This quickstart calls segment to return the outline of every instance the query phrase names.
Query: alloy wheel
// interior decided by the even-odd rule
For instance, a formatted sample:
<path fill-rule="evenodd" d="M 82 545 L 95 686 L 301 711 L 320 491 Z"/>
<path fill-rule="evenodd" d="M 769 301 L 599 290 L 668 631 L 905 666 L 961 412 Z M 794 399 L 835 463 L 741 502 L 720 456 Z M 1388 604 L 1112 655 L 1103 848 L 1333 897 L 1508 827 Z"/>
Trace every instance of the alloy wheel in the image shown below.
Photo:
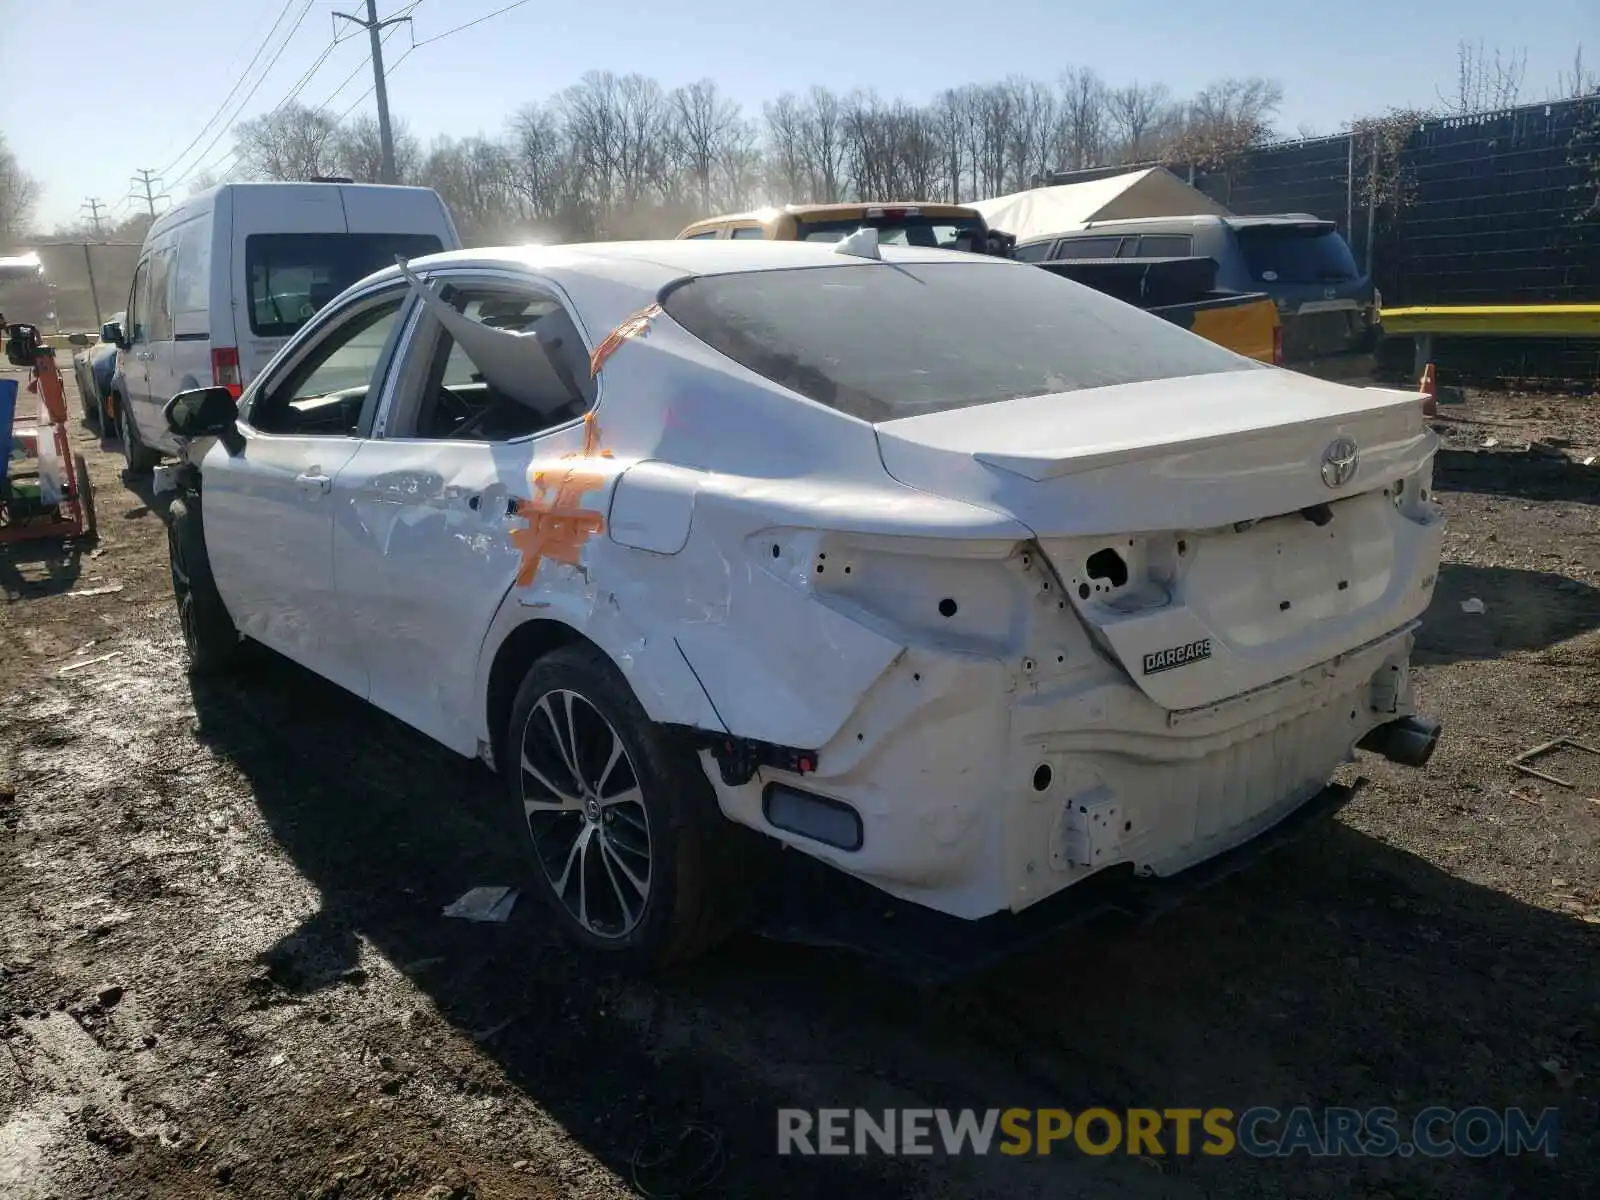
<path fill-rule="evenodd" d="M 652 845 L 649 819 L 637 773 L 622 739 L 606 717 L 579 692 L 553 689 L 534 703 L 520 737 L 521 793 L 526 822 L 538 858 L 555 896 L 573 919 L 592 936 L 609 940 L 624 938 L 637 928 L 644 915 L 652 880 Z"/>

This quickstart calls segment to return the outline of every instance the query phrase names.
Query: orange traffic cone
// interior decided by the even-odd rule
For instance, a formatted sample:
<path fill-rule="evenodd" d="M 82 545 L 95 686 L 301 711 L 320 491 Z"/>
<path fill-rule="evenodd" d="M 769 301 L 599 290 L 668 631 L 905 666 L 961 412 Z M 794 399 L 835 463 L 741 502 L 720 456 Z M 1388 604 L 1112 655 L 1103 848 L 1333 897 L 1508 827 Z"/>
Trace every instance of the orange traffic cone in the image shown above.
<path fill-rule="evenodd" d="M 1432 417 L 1437 415 L 1437 386 L 1435 365 L 1430 361 L 1425 366 L 1420 383 L 1419 389 L 1425 398 L 1423 404 L 1423 412 L 1425 416 Z"/>

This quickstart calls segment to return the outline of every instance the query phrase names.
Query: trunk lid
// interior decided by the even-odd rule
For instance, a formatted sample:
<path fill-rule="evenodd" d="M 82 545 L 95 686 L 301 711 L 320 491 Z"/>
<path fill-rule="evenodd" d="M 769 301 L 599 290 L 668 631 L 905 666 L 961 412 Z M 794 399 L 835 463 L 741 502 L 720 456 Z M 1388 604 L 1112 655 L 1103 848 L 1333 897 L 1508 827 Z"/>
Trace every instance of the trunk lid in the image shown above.
<path fill-rule="evenodd" d="M 1419 395 L 1372 388 L 1351 388 L 1279 370 L 1265 368 L 1028 398 L 886 422 L 876 426 L 884 466 L 898 481 L 927 492 L 980 504 L 1013 517 L 1032 530 L 1071 602 L 1097 639 L 1151 698 L 1172 710 L 1203 706 L 1277 681 L 1394 631 L 1425 609 L 1436 573 L 1440 521 L 1425 497 L 1436 439 L 1423 423 Z"/>

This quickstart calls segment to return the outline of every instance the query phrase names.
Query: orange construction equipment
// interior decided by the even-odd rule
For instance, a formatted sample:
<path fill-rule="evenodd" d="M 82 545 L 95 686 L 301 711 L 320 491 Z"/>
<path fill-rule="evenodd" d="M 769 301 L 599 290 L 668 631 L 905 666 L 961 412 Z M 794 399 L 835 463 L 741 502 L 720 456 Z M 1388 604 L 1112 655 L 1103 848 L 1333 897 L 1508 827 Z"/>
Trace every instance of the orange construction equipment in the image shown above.
<path fill-rule="evenodd" d="M 1436 371 L 1434 363 L 1428 362 L 1423 369 L 1419 389 L 1426 397 L 1423 404 L 1423 412 L 1425 416 L 1433 417 L 1437 415 L 1437 392 Z"/>
<path fill-rule="evenodd" d="M 14 423 L 19 390 L 15 380 L 0 380 L 0 543 L 42 538 L 93 539 L 96 529 L 92 492 L 83 455 L 72 452 L 67 431 L 68 416 L 63 381 L 52 347 L 45 344 L 38 327 L 25 323 L 5 324 L 1 316 L 8 359 L 12 364 L 31 369 L 27 391 L 39 397 L 38 427 L 18 430 Z M 35 458 L 36 470 L 14 473 L 10 469 L 13 458 Z"/>

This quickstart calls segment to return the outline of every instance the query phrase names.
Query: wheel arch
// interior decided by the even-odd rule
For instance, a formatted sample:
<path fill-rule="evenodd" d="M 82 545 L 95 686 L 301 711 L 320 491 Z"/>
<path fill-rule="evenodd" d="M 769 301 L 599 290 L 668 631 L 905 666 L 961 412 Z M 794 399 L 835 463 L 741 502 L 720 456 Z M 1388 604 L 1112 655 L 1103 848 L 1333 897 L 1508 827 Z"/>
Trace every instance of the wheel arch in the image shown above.
<path fill-rule="evenodd" d="M 515 695 L 528 669 L 540 658 L 566 645 L 589 645 L 599 650 L 618 670 L 652 721 L 721 730 L 721 723 L 699 681 L 671 636 L 647 637 L 632 628 L 619 614 L 606 621 L 576 621 L 550 607 L 532 609 L 509 594 L 490 628 L 481 653 L 478 674 L 480 743 L 488 749 L 490 763 L 498 770 L 503 759 L 502 744 Z"/>

